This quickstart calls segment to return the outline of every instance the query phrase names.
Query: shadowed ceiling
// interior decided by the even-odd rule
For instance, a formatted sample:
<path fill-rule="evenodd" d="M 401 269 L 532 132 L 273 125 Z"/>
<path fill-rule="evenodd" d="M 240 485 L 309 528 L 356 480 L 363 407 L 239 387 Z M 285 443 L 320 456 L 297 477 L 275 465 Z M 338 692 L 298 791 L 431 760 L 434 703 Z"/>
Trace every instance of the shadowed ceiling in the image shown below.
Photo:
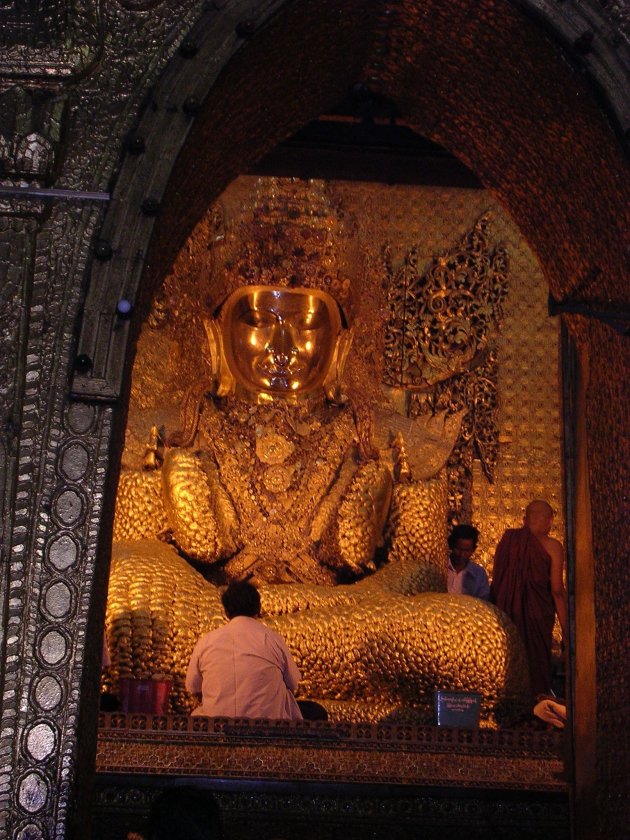
<path fill-rule="evenodd" d="M 630 240 L 629 165 L 588 80 L 531 20 L 503 0 L 437 0 L 375 3 L 368 0 L 347 0 L 342 7 L 330 0 L 305 0 L 288 4 L 267 26 L 253 34 L 224 70 L 201 108 L 173 171 L 149 256 L 147 277 L 152 287 L 209 205 L 235 176 L 247 171 L 265 171 L 265 161 L 277 170 L 279 159 L 287 171 L 304 131 L 313 139 L 313 122 L 322 127 L 321 115 L 355 116 L 365 131 L 373 108 L 373 138 L 380 129 L 416 138 L 414 151 L 390 148 L 390 158 L 404 159 L 403 172 L 384 169 L 384 180 L 395 176 L 411 182 L 429 177 L 433 163 L 445 173 L 449 165 L 463 178 L 478 179 L 508 210 L 539 258 L 553 294 L 560 299 L 572 290 L 608 301 L 622 300 Z M 326 161 L 321 134 L 317 158 L 320 168 Z M 297 163 L 298 174 L 311 174 L 313 164 Z M 343 155 L 336 157 L 334 170 L 342 177 Z M 355 161 L 359 152 L 345 149 Z M 288 146 L 277 146 L 297 134 Z"/>

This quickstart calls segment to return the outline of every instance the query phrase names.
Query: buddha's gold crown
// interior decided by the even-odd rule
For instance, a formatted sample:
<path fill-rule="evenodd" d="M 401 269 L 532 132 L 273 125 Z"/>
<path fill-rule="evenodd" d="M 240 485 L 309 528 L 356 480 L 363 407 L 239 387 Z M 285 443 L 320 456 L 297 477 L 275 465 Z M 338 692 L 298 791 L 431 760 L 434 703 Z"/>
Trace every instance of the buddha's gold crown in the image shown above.
<path fill-rule="evenodd" d="M 244 285 L 266 285 L 314 288 L 328 292 L 337 302 L 348 320 L 353 321 L 352 267 L 348 265 L 350 238 L 345 218 L 323 181 L 292 178 L 261 178 L 256 182 L 253 200 L 237 212 L 219 207 L 216 212 L 224 214 L 214 246 L 215 304 L 219 305 L 233 290 Z"/>

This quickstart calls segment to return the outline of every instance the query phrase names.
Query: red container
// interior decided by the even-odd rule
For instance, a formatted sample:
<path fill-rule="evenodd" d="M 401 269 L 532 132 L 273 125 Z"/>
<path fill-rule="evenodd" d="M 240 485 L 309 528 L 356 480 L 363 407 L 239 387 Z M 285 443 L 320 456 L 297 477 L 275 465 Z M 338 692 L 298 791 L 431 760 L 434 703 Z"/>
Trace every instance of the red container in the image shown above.
<path fill-rule="evenodd" d="M 165 680 L 120 678 L 119 698 L 121 711 L 125 712 L 149 714 L 168 714 L 168 703 L 171 686 L 171 681 Z"/>

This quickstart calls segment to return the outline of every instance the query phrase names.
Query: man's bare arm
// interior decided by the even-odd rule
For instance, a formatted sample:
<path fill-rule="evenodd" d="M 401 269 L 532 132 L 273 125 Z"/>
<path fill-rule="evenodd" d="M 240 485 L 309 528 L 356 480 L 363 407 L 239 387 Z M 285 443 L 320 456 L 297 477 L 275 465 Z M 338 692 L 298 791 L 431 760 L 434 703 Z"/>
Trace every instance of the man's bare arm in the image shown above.
<path fill-rule="evenodd" d="M 551 558 L 551 591 L 562 632 L 563 637 L 563 641 L 568 642 L 568 604 L 567 593 L 564 584 L 563 574 L 564 562 L 564 553 L 562 545 L 558 540 L 551 538 L 547 538 L 545 547 Z"/>

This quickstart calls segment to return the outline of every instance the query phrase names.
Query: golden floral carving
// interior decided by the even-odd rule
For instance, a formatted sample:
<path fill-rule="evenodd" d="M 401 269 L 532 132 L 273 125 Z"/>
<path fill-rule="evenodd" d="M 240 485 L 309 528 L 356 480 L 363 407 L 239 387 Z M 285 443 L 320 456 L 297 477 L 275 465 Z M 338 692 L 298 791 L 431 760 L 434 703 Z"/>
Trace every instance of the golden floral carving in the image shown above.
<path fill-rule="evenodd" d="M 265 430 L 262 431 L 256 442 L 255 450 L 258 458 L 261 462 L 267 465 L 272 466 L 283 464 L 287 459 L 295 450 L 295 445 L 289 440 L 276 432 Z"/>
<path fill-rule="evenodd" d="M 430 416 L 442 410 L 463 415 L 461 433 L 449 460 L 450 519 L 455 520 L 470 519 L 472 492 L 472 458 L 479 457 L 487 478 L 491 481 L 498 451 L 498 436 L 496 385 L 497 361 L 493 335 L 500 325 L 503 313 L 502 306 L 508 287 L 508 256 L 504 246 L 491 247 L 488 233 L 491 215 L 485 212 L 453 251 L 436 256 L 428 268 L 420 265 L 417 248 L 411 248 L 397 272 L 387 259 L 390 316 L 385 337 L 385 380 L 388 385 L 412 392 L 409 410 L 410 416 Z"/>

